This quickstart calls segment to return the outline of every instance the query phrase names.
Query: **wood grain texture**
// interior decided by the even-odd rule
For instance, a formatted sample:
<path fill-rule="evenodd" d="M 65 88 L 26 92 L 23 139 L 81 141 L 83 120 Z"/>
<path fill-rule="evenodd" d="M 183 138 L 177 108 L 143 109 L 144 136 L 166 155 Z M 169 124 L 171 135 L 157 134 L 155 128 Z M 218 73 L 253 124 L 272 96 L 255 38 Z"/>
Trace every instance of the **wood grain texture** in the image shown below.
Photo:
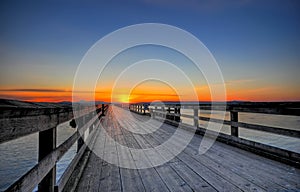
<path fill-rule="evenodd" d="M 198 154 L 198 148 L 203 136 L 199 135 L 195 135 L 192 140 L 182 152 L 170 161 L 158 166 L 145 169 L 126 169 L 106 162 L 95 155 L 89 159 L 77 187 L 77 191 L 295 191 L 299 190 L 300 170 L 294 167 L 256 155 L 252 153 L 219 142 L 215 142 L 211 149 L 206 153 L 202 155 Z M 102 129 L 106 131 L 110 137 L 120 144 L 132 148 L 138 149 L 155 147 L 161 144 L 174 134 L 174 127 L 163 123 L 162 126 L 157 129 L 161 122 L 157 121 L 151 121 L 151 123 L 146 123 L 151 117 L 135 114 L 118 107 L 114 114 L 110 112 L 105 117 L 107 121 L 103 124 Z M 135 167 L 144 162 L 137 158 L 132 150 L 125 152 L 120 149 L 117 144 L 107 139 L 97 141 L 93 149 L 104 154 L 112 161 L 123 161 Z M 183 129 L 179 131 L 182 136 L 175 139 L 174 146 L 183 142 L 185 137 L 184 135 L 193 134 Z M 149 134 L 139 134 L 131 132 L 130 130 L 143 130 Z M 153 158 L 145 154 L 145 161 L 151 164 Z M 165 148 L 163 152 L 172 154 L 172 150 Z M 136 123 L 136 119 L 143 123 Z M 118 115 L 118 120 L 113 116 Z M 158 156 L 163 154 L 156 153 Z"/>
<path fill-rule="evenodd" d="M 0 144 L 14 139 L 34 133 L 54 128 L 61 123 L 65 122 L 73 118 L 73 110 L 71 106 L 67 107 L 47 108 L 44 107 L 34 108 L 14 108 L 0 107 Z M 93 115 L 94 117 L 96 108 L 94 107 L 87 107 L 87 108 L 79 110 L 76 117 L 81 117 Z"/>

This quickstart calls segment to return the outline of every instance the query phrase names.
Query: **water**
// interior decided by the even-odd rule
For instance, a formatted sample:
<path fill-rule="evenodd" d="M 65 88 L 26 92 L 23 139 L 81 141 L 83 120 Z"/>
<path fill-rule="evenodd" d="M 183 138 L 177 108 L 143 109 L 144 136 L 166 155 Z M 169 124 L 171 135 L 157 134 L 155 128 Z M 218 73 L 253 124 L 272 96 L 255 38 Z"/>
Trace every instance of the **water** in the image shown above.
<path fill-rule="evenodd" d="M 0 162 L 0 191 L 3 191 L 18 179 L 24 174 L 37 164 L 38 160 L 38 153 L 37 155 L 38 147 L 38 134 L 36 133 L 8 142 L 4 143 L 0 145 L 0 155 L 1 153 Z M 61 176 L 75 155 L 77 143 L 75 143 L 71 148 L 62 158 L 57 165 L 57 170 L 56 179 L 58 180 Z M 58 126 L 57 131 L 57 146 L 59 145 L 75 132 L 75 130 L 69 126 L 69 122 L 66 122 Z"/>
<path fill-rule="evenodd" d="M 300 153 L 300 139 L 291 137 L 278 135 L 270 133 L 259 131 L 242 128 L 239 128 L 239 137 L 250 140 L 281 148 Z M 251 123 L 252 124 L 265 125 L 275 127 L 285 128 L 295 130 L 300 130 L 300 116 L 292 116 L 274 115 L 254 113 L 245 113 L 239 112 L 239 122 Z M 215 118 L 220 119 L 222 117 L 220 113 L 216 112 L 214 114 L 210 114 L 210 111 L 204 110 L 200 110 L 199 113 L 200 116 Z M 223 125 L 220 131 L 221 133 L 230 134 L 230 125 Z M 181 109 L 181 114 L 193 115 L 193 111 L 190 109 Z M 193 119 L 187 118 L 181 118 L 183 123 L 187 123 L 185 124 L 193 125 Z M 208 122 L 206 121 L 199 120 L 199 126 L 205 128 L 208 126 Z M 212 123 L 210 129 L 217 131 L 217 123 Z M 225 120 L 230 120 L 230 113 L 226 111 L 225 116 Z"/>
<path fill-rule="evenodd" d="M 37 164 L 38 134 L 32 134 L 31 135 L 20 138 L 0 145 L 0 191 L 4 190 L 34 166 Z M 290 137 L 274 135 L 274 134 L 240 128 L 240 137 L 274 146 L 281 148 L 286 149 L 300 153 L 300 139 Z M 256 124 L 266 125 L 291 129 L 300 130 L 300 117 L 293 116 L 270 115 L 250 113 L 239 113 L 239 121 Z M 57 180 L 59 179 L 68 165 L 70 163 L 76 152 L 77 142 L 72 147 L 62 158 L 57 165 Z M 75 130 L 69 126 L 69 121 L 60 125 L 57 129 L 57 145 L 59 145 L 75 132 Z M 210 111 L 200 110 L 199 115 L 207 117 L 220 118 L 220 113 L 215 113 L 210 115 Z M 221 132 L 226 134 L 230 134 L 230 126 L 223 125 Z M 193 115 L 193 111 L 189 109 L 181 109 L 181 113 L 191 115 Z M 186 118 L 182 118 L 182 123 L 193 124 L 193 119 Z M 206 128 L 207 126 L 207 121 L 199 121 L 199 126 Z M 225 120 L 230 120 L 230 114 L 227 112 L 225 116 Z M 215 123 L 212 123 L 212 129 L 215 129 Z"/>

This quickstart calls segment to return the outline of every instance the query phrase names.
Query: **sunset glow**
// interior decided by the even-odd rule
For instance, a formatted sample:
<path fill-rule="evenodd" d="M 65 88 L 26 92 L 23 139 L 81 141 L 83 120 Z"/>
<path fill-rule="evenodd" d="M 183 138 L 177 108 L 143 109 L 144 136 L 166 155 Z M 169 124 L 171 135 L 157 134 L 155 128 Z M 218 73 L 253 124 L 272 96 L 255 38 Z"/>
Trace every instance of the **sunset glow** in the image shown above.
<path fill-rule="evenodd" d="M 212 54 L 218 64 L 223 75 L 226 89 L 226 101 L 240 100 L 245 101 L 300 101 L 299 77 L 300 41 L 299 2 L 295 1 L 288 3 L 249 1 L 233 1 L 217 4 L 206 1 L 193 4 L 188 2 L 180 1 L 175 5 L 171 3 L 143 2 L 119 3 L 123 6 L 102 2 L 91 5 L 78 1 L 71 5 L 67 2 L 62 2 L 60 7 L 55 3 L 48 3 L 34 2 L 35 6 L 30 6 L 26 3 L 5 2 L 1 8 L 1 14 L 0 51 L 0 98 L 42 102 L 51 102 L 72 101 L 73 82 L 75 77 L 77 68 L 87 52 L 97 41 L 112 32 L 126 26 L 141 23 L 162 23 L 172 25 L 182 29 L 192 34 L 202 42 Z M 193 100 L 189 96 L 193 90 L 185 88 L 180 82 L 171 88 L 161 83 L 143 83 L 134 88 L 128 85 L 138 75 L 142 76 L 144 71 L 126 76 L 126 81 L 122 81 L 122 86 L 113 91 L 112 90 L 118 76 L 128 66 L 144 59 L 159 59 L 167 61 L 184 70 L 191 81 L 200 101 L 211 101 L 210 88 L 221 85 L 208 85 L 203 75 L 193 68 L 191 61 L 175 51 L 162 47 L 146 46 L 126 50 L 112 59 L 104 74 L 99 76 L 99 81 L 94 90 L 87 90 L 84 85 L 77 90 L 74 101 L 89 100 L 92 96 L 96 101 L 115 102 L 150 102 L 154 100 L 171 101 L 178 101 L 180 96 L 182 101 L 188 101 Z M 179 77 L 158 68 L 154 69 L 163 76 L 175 81 Z M 178 95 L 174 89 L 181 88 L 186 93 Z M 112 43 L 106 49 L 114 49 L 117 45 Z M 179 43 L 184 43 L 185 39 L 178 39 Z M 69 12 L 62 8 L 68 7 Z M 130 95 L 126 94 L 131 91 Z"/>
<path fill-rule="evenodd" d="M 161 84 L 156 87 L 151 86 L 147 84 L 143 84 L 138 87 L 134 88 L 129 96 L 121 92 L 113 94 L 114 98 L 115 99 L 111 99 L 112 93 L 110 89 L 102 90 L 97 90 L 94 94 L 95 94 L 95 100 L 109 102 L 114 101 L 123 103 L 150 102 L 157 100 L 166 101 L 179 101 L 178 95 L 170 88 L 166 86 Z M 228 83 L 226 87 L 227 89 L 227 101 L 241 100 L 244 101 L 294 101 L 299 100 L 300 90 L 292 90 L 287 88 L 275 87 L 268 87 L 257 89 L 249 87 L 239 87 L 238 85 L 234 86 L 232 83 Z M 61 91 L 56 90 L 50 91 L 52 90 L 19 90 L 9 90 L 8 91 L 2 90 L 0 94 L 1 98 L 14 99 L 35 102 L 51 102 L 72 101 L 72 91 L 60 90 Z M 195 89 L 198 95 L 200 101 L 210 101 L 210 91 L 208 86 L 204 86 L 200 87 L 196 87 Z M 85 96 L 93 93 L 89 93 L 83 92 L 79 94 L 83 97 L 77 99 L 76 101 L 84 100 L 89 97 Z M 190 101 L 187 97 L 184 101 Z M 132 89 L 128 89 L 128 93 L 129 91 Z"/>

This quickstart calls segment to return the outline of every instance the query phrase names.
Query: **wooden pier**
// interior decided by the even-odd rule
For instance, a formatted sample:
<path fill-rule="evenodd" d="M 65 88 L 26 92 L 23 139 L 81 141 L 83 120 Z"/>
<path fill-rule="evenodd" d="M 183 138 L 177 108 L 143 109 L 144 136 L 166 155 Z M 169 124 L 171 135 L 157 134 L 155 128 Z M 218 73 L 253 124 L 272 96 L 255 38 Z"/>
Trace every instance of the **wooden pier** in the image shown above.
<path fill-rule="evenodd" d="M 239 138 L 239 127 L 267 132 L 291 137 L 300 138 L 300 132 L 295 130 L 238 122 L 238 112 L 249 112 L 300 116 L 299 108 L 292 104 L 281 104 L 219 105 L 215 108 L 228 110 L 231 114 L 231 121 L 226 121 L 198 116 L 198 110 L 211 108 L 211 105 L 178 105 L 170 104 L 163 106 L 147 106 L 143 104 L 134 104 L 127 109 L 115 106 L 101 105 L 94 107 L 79 108 L 80 119 L 76 119 L 77 132 L 59 146 L 55 146 L 56 126 L 60 123 L 73 118 L 73 113 L 70 107 L 63 106 L 51 108 L 14 108 L 8 107 L 1 109 L 1 128 L 0 139 L 1 143 L 39 131 L 39 146 L 43 151 L 39 150 L 39 163 L 16 182 L 9 187 L 6 191 L 31 191 L 38 185 L 39 191 L 300 191 L 300 171 L 299 167 L 300 157 L 298 153 Z M 132 153 L 123 153 L 115 142 L 102 136 L 104 131 L 114 140 L 124 146 L 137 149 L 152 148 L 163 143 L 173 135 L 176 130 L 183 136 L 177 139 L 175 145 L 182 142 L 185 137 L 195 133 L 191 141 L 184 150 L 171 160 L 161 165 L 142 169 L 131 169 L 123 168 L 107 162 L 99 157 L 100 153 L 104 155 L 105 159 L 126 160 L 137 168 L 140 163 L 144 163 Z M 220 133 L 214 145 L 204 154 L 199 154 L 198 150 L 205 130 L 199 126 L 199 120 L 209 120 L 219 123 L 223 123 L 231 126 L 231 135 Z M 55 181 L 55 169 L 56 163 L 62 156 L 77 140 L 78 146 L 77 154 L 59 181 Z M 137 130 L 156 130 L 150 134 L 138 134 L 130 131 L 133 127 Z M 181 122 L 181 117 L 192 118 L 195 125 L 188 125 Z M 182 108 L 194 110 L 194 115 L 187 115 L 179 113 Z M 83 131 L 89 135 L 83 137 L 78 131 Z M 142 127 L 137 121 L 143 122 Z M 210 132 L 213 136 L 216 133 Z"/>

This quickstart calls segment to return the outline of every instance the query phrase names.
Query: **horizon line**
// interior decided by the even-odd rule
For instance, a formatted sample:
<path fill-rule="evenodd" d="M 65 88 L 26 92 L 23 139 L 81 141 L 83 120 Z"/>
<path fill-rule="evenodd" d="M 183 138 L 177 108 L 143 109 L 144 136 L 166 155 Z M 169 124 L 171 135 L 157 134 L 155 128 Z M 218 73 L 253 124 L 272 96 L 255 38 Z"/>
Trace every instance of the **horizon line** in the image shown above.
<path fill-rule="evenodd" d="M 98 100 L 92 101 L 85 100 L 73 101 L 64 100 L 60 101 L 37 101 L 25 100 L 9 98 L 1 98 L 0 96 L 0 100 L 5 100 L 16 101 L 34 103 L 62 103 L 66 102 L 73 103 L 78 103 L 83 102 L 81 103 L 99 102 L 113 104 L 130 104 L 149 103 L 156 103 L 159 101 L 155 102 L 144 101 L 134 102 L 110 102 Z M 194 101 L 173 101 L 164 100 L 158 102 L 173 103 L 193 103 L 197 102 L 204 103 L 210 103 L 214 102 L 219 103 L 240 102 L 254 102 L 252 103 L 259 102 L 296 102 L 300 102 L 300 100 L 285 100 L 267 101 L 260 101 L 242 100 L 236 100 L 218 101 L 200 101 L 202 100 Z"/>

